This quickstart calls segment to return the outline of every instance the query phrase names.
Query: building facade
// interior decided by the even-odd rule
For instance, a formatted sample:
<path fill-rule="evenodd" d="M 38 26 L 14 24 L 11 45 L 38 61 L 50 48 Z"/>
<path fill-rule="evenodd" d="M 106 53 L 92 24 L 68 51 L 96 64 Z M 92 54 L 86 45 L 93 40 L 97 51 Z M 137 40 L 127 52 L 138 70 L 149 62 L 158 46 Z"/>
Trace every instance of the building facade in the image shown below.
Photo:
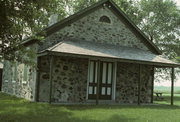
<path fill-rule="evenodd" d="M 153 103 L 153 97 L 154 67 L 168 67 L 172 68 L 180 66 L 178 64 L 163 58 L 160 56 L 161 52 L 128 18 L 115 4 L 112 0 L 105 0 L 100 2 L 51 26 L 45 29 L 47 36 L 42 44 L 37 41 L 39 40 L 31 39 L 22 43 L 29 48 L 35 51 L 37 55 L 33 60 L 35 61 L 37 67 L 28 66 L 24 64 L 5 61 L 4 66 L 2 90 L 4 92 L 28 99 L 34 101 L 60 103 L 71 103 L 75 104 L 90 103 Z"/>

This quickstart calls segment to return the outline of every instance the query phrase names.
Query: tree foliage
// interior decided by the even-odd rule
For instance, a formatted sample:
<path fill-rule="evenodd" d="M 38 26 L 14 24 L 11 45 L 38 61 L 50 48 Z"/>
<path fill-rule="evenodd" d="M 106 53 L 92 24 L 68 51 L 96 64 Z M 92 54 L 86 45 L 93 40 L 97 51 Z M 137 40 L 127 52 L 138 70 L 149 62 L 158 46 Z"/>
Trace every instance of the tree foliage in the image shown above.
<path fill-rule="evenodd" d="M 55 0 L 43 0 L 43 2 L 40 0 L 1 0 L 0 3 L 0 50 L 0 60 L 4 59 L 11 60 L 17 59 L 19 57 L 23 57 L 11 50 L 22 49 L 22 47 L 19 47 L 19 43 L 22 42 L 23 38 L 29 36 L 31 36 L 43 29 L 43 28 L 47 26 L 48 21 L 49 17 L 52 13 L 57 13 L 57 12 L 62 16 L 64 16 L 64 9 L 60 9 L 62 8 L 60 3 Z M 54 8 L 58 8 L 59 9 L 54 9 Z M 24 54 L 22 53 L 17 53 L 20 54 Z"/>
<path fill-rule="evenodd" d="M 177 5 L 171 0 L 141 0 L 138 5 L 141 12 L 141 19 L 140 23 L 137 23 L 137 24 L 146 34 L 163 52 L 164 55 L 171 59 L 175 59 L 178 56 L 180 56 L 180 9 L 178 9 Z"/>

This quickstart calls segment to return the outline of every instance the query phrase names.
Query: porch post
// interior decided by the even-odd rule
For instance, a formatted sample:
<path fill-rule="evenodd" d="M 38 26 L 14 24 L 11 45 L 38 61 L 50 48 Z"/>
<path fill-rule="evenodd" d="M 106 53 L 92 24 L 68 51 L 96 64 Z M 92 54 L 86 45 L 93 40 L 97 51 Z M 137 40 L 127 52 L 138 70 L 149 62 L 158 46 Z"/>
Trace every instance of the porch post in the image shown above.
<path fill-rule="evenodd" d="M 50 69 L 49 76 L 50 86 L 49 84 L 50 87 L 49 98 L 49 102 L 51 105 L 52 92 L 52 79 L 53 69 L 53 65 L 54 57 L 52 56 L 50 56 Z"/>
<path fill-rule="evenodd" d="M 141 87 L 141 64 L 139 64 L 139 73 L 138 86 L 138 105 L 140 105 L 140 99 L 141 91 L 140 93 Z"/>
<path fill-rule="evenodd" d="M 174 67 L 172 67 L 171 80 L 171 105 L 174 105 L 174 100 L 173 102 L 174 97 L 173 99 L 174 95 Z"/>
<path fill-rule="evenodd" d="M 96 105 L 100 104 L 99 103 L 99 87 L 100 83 L 99 85 L 100 81 L 100 60 L 98 60 L 98 64 L 97 75 L 97 85 L 96 98 Z"/>
<path fill-rule="evenodd" d="M 153 95 L 154 91 L 154 79 L 155 67 L 153 65 L 152 78 L 152 83 L 151 96 L 151 103 L 153 103 L 154 97 Z"/>
<path fill-rule="evenodd" d="M 35 100 L 37 102 L 39 102 L 39 91 L 40 77 L 40 72 L 41 66 L 40 68 L 41 63 L 40 65 L 41 61 L 41 57 L 38 57 L 37 59 L 37 63 L 36 76 L 36 91 L 35 95 L 36 93 Z"/>

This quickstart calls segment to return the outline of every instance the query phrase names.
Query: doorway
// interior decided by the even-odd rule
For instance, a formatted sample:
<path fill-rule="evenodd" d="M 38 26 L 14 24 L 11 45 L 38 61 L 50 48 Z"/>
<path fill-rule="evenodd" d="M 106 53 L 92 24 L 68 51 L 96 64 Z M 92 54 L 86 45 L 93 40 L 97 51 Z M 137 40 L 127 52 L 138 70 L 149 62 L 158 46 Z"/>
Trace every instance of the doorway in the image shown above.
<path fill-rule="evenodd" d="M 101 100 L 111 100 L 112 98 L 113 92 L 114 78 L 114 74 L 115 72 L 114 67 L 115 67 L 113 62 L 100 61 L 100 62 L 93 60 L 92 59 L 89 63 L 89 73 L 88 82 L 89 80 L 88 89 L 88 98 L 89 100 L 93 100 L 96 99 L 97 93 L 98 92 L 100 101 Z M 97 92 L 97 90 L 98 76 L 99 78 L 99 87 Z M 99 70 L 97 69 L 100 68 Z"/>

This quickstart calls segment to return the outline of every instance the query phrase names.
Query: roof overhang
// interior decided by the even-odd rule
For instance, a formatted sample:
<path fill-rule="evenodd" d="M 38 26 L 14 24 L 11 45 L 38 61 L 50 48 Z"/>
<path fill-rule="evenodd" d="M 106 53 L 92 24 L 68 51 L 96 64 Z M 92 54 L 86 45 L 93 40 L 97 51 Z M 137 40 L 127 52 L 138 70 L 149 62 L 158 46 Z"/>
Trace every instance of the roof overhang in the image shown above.
<path fill-rule="evenodd" d="M 51 55 L 62 56 L 62 55 L 67 56 L 71 56 L 89 58 L 95 57 L 98 58 L 106 58 L 123 62 L 135 63 L 152 65 L 160 67 L 180 67 L 180 64 L 174 62 L 166 59 L 158 55 L 156 55 L 148 51 L 142 50 L 137 48 L 129 47 L 125 47 L 114 45 L 104 44 L 95 42 L 81 41 L 67 41 L 67 40 L 59 43 L 54 46 L 51 47 L 38 53 L 39 56 L 47 55 Z"/>

